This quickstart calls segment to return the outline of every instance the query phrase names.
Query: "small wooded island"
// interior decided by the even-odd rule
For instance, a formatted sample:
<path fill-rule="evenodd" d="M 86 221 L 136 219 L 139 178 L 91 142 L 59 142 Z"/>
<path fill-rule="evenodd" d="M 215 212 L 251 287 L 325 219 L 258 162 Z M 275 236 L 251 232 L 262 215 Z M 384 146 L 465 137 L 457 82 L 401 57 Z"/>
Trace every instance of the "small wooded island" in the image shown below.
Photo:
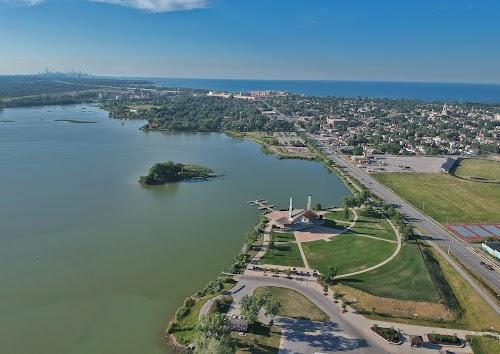
<path fill-rule="evenodd" d="M 147 185 L 158 185 L 189 180 L 200 179 L 216 178 L 214 171 L 208 168 L 191 164 L 176 163 L 172 161 L 161 163 L 156 163 L 151 167 L 147 176 L 140 176 L 139 183 Z"/>

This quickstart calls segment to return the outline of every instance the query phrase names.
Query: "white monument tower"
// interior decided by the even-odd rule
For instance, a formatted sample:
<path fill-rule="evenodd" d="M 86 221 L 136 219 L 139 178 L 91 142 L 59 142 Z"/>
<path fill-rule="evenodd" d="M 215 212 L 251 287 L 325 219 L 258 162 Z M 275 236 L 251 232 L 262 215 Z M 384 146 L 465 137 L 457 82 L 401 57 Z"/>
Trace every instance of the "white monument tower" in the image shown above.
<path fill-rule="evenodd" d="M 448 107 L 446 103 L 444 103 L 442 110 L 442 111 L 441 115 L 443 116 L 447 116 L 448 114 Z"/>
<path fill-rule="evenodd" d="M 294 198 L 290 197 L 289 210 L 288 214 L 289 220 L 292 220 L 292 216 L 293 204 L 293 199 Z"/>
<path fill-rule="evenodd" d="M 312 202 L 312 198 L 311 195 L 308 195 L 307 206 L 307 210 L 311 210 L 312 204 L 311 206 Z"/>

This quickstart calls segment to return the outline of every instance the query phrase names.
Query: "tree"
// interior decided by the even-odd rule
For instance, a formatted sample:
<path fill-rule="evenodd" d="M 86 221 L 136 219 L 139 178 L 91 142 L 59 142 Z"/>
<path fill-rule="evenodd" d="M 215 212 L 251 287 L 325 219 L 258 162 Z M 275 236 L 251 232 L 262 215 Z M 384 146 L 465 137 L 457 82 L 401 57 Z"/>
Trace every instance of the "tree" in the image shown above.
<path fill-rule="evenodd" d="M 231 354 L 234 352 L 230 345 L 228 340 L 221 341 L 214 338 L 209 339 L 204 341 L 195 341 L 195 347 L 194 354 Z"/>
<path fill-rule="evenodd" d="M 242 313 L 245 318 L 248 322 L 250 324 L 256 323 L 258 320 L 258 315 L 261 308 L 264 308 L 266 315 L 271 317 L 271 321 L 273 321 L 275 316 L 281 311 L 282 307 L 281 302 L 277 299 L 269 292 L 251 296 L 247 295 L 243 296 L 241 303 Z"/>
<path fill-rule="evenodd" d="M 331 266 L 328 271 L 327 273 L 323 274 L 320 275 L 319 280 L 322 284 L 323 283 L 327 290 L 327 286 L 333 284 L 334 282 L 335 277 L 336 277 L 338 272 L 336 268 L 337 267 Z"/>
<path fill-rule="evenodd" d="M 409 240 L 413 238 L 414 236 L 414 230 L 412 225 L 410 224 L 403 224 L 401 227 L 401 231 L 403 239 L 405 240 Z"/>
<path fill-rule="evenodd" d="M 344 220 L 349 220 L 349 208 L 346 204 L 343 209 L 343 216 Z"/>
<path fill-rule="evenodd" d="M 314 210 L 318 211 L 321 210 L 322 210 L 322 205 L 319 203 L 318 203 L 314 206 Z"/>
<path fill-rule="evenodd" d="M 329 269 L 329 278 L 331 282 L 333 282 L 338 273 L 337 269 L 335 268 L 337 267 L 331 266 Z"/>
<path fill-rule="evenodd" d="M 357 206 L 357 202 L 355 197 L 351 196 L 345 196 L 347 197 L 343 197 L 342 202 L 342 206 L 345 207 L 347 206 L 349 208 Z"/>
<path fill-rule="evenodd" d="M 202 317 L 196 326 L 196 330 L 197 338 L 204 341 L 211 339 L 222 341 L 228 338 L 230 333 L 230 326 L 229 321 L 226 315 L 221 313 L 214 313 Z"/>
<path fill-rule="evenodd" d="M 392 218 L 394 222 L 398 225 L 402 225 L 403 223 L 403 216 L 399 211 L 395 210 L 393 215 Z"/>
<path fill-rule="evenodd" d="M 270 316 L 271 318 L 271 325 L 274 321 L 274 318 L 279 314 L 282 309 L 282 303 L 275 297 L 271 295 L 273 294 L 267 293 L 269 294 L 265 297 L 265 301 L 264 306 L 266 316 Z"/>
<path fill-rule="evenodd" d="M 257 296 L 244 295 L 241 301 L 241 310 L 244 317 L 249 324 L 255 324 L 258 320 L 258 314 L 260 309 L 262 305 L 261 305 L 259 297 Z"/>

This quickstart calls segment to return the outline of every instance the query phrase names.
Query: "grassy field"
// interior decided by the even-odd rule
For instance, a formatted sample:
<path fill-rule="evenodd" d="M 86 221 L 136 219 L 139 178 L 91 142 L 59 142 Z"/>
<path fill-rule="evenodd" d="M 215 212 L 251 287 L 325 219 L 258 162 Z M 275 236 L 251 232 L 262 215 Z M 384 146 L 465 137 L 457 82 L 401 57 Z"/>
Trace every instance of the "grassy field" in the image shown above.
<path fill-rule="evenodd" d="M 297 291 L 291 289 L 276 287 L 260 287 L 254 290 L 254 294 L 260 294 L 265 292 L 269 292 L 275 296 L 282 304 L 283 307 L 278 316 L 324 322 L 329 320 L 329 316 L 325 313 L 309 300 Z"/>
<path fill-rule="evenodd" d="M 500 184 L 490 184 L 465 180 L 449 175 L 425 173 L 382 173 L 373 175 L 376 179 L 393 190 L 416 207 L 422 210 L 438 221 L 446 223 L 463 222 L 477 223 L 488 222 L 500 222 L 499 209 L 500 211 Z"/>
<path fill-rule="evenodd" d="M 359 218 L 354 227 L 342 234 L 331 238 L 330 241 L 318 241 L 303 243 L 302 246 L 310 266 L 322 272 L 326 272 L 331 266 L 335 266 L 340 274 L 348 273 L 364 269 L 379 263 L 388 258 L 395 250 L 398 245 L 394 242 L 388 242 L 383 240 L 387 240 L 396 241 L 396 235 L 388 222 L 377 214 L 369 210 L 360 210 L 358 213 Z M 378 240 L 362 236 L 368 236 L 383 239 Z"/>
<path fill-rule="evenodd" d="M 318 241 L 303 243 L 302 246 L 309 264 L 312 268 L 316 269 L 322 273 L 326 273 L 331 266 L 337 267 L 339 275 L 364 269 L 379 263 L 388 258 L 395 250 L 397 245 L 393 243 L 366 238 L 353 236 L 354 235 L 346 233 L 335 237 L 328 242 L 322 240 Z"/>
<path fill-rule="evenodd" d="M 407 300 L 437 302 L 439 299 L 438 295 L 434 287 L 427 268 L 417 243 L 408 241 L 403 245 L 401 250 L 394 260 L 383 266 L 373 271 L 361 274 L 348 279 L 342 279 L 341 282 L 348 285 L 378 296 Z"/>
<path fill-rule="evenodd" d="M 490 326 L 497 330 L 500 330 L 500 318 L 480 296 L 449 264 L 437 251 L 433 251 L 433 256 L 439 263 L 446 279 L 450 285 L 463 311 L 463 313 L 458 323 L 463 327 L 473 330 L 491 330 Z"/>
<path fill-rule="evenodd" d="M 397 239 L 396 235 L 393 229 L 387 220 L 382 217 L 377 213 L 372 210 L 359 210 L 357 211 L 359 219 L 357 221 L 354 227 L 345 234 L 360 235 L 366 235 L 379 238 L 396 241 Z"/>
<path fill-rule="evenodd" d="M 492 160 L 475 158 L 476 159 L 464 159 L 460 161 L 454 169 L 453 174 L 457 176 L 462 178 L 475 180 L 496 181 L 500 181 L 500 162 Z"/>
<path fill-rule="evenodd" d="M 330 211 L 326 213 L 325 212 L 324 218 L 328 219 L 341 221 L 352 222 L 354 219 L 354 215 L 352 211 L 350 209 L 349 212 L 349 218 L 347 219 L 344 218 L 344 211 L 342 210 L 337 210 L 333 211 Z"/>
<path fill-rule="evenodd" d="M 295 267 L 305 267 L 301 257 L 299 249 L 296 243 L 288 242 L 290 243 L 275 243 L 272 248 L 268 250 L 266 254 L 260 259 L 259 264 L 267 264 L 288 266 Z"/>
<path fill-rule="evenodd" d="M 272 232 L 271 237 L 272 240 L 276 242 L 291 242 L 295 241 L 295 237 L 293 233 L 291 232 Z"/>
<path fill-rule="evenodd" d="M 472 336 L 467 338 L 469 341 L 473 350 L 474 354 L 481 354 L 500 353 L 500 340 L 496 338 L 492 337 L 476 336 Z"/>
<path fill-rule="evenodd" d="M 236 354 L 245 353 L 268 354 L 273 354 L 278 353 L 281 335 L 281 328 L 277 326 L 267 326 L 259 324 L 251 327 L 251 333 L 248 333 L 244 336 L 240 336 L 238 333 L 232 332 L 231 337 L 231 342 Z"/>

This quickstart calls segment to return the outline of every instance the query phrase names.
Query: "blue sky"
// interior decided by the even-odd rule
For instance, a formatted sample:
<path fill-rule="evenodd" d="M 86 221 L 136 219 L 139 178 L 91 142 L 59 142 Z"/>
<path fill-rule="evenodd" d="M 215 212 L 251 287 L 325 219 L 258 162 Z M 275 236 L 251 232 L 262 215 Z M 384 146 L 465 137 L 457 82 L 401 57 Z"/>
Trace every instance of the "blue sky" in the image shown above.
<path fill-rule="evenodd" d="M 364 80 L 378 80 L 500 83 L 500 0 L 203 0 L 0 0 L 0 74 L 38 72 L 47 67 L 54 70 L 84 70 L 103 75 L 221 78 Z"/>

